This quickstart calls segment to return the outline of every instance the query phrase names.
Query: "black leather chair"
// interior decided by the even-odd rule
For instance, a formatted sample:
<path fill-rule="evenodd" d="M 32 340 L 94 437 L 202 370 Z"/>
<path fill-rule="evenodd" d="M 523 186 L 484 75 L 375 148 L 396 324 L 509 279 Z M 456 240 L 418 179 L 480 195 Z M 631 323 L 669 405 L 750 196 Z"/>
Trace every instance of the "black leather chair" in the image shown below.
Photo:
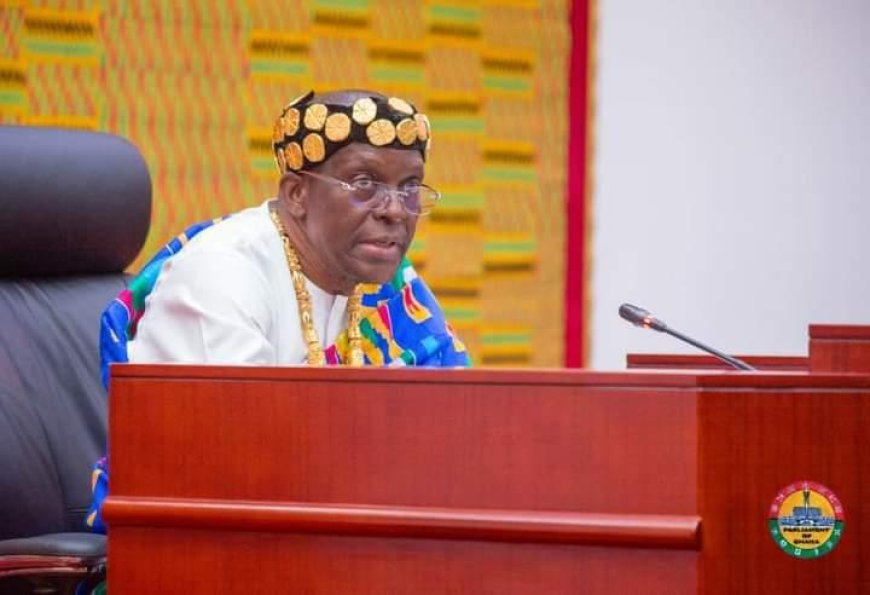
<path fill-rule="evenodd" d="M 135 147 L 121 138 L 105 134 L 55 129 L 0 126 L 0 593 L 72 593 L 79 583 L 98 580 L 105 567 L 105 537 L 91 534 L 83 522 L 90 499 L 90 470 L 106 447 L 106 396 L 100 381 L 98 340 L 100 312 L 126 285 L 125 269 L 140 251 L 148 231 L 151 207 L 151 183 L 146 165 Z"/>

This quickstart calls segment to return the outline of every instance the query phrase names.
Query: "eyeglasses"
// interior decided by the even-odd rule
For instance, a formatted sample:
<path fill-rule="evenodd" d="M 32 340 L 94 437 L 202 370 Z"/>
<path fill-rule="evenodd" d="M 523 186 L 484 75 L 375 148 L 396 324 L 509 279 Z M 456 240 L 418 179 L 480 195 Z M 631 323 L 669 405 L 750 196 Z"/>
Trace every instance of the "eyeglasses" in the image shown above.
<path fill-rule="evenodd" d="M 412 182 L 398 188 L 391 185 L 366 178 L 362 178 L 348 182 L 329 176 L 308 171 L 302 171 L 298 173 L 338 185 L 350 195 L 356 206 L 372 210 L 376 210 L 386 206 L 389 196 L 395 196 L 408 213 L 415 216 L 423 216 L 430 213 L 440 198 L 440 193 L 427 185 Z"/>

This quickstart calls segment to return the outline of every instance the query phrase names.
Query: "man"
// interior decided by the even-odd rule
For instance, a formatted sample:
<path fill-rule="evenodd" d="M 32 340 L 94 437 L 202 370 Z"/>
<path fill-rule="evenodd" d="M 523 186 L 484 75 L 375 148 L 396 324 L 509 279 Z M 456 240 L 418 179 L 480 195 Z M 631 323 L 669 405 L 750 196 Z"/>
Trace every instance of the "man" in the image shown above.
<path fill-rule="evenodd" d="M 428 120 L 405 101 L 369 93 L 344 91 L 315 97 L 310 93 L 289 104 L 275 126 L 274 148 L 282 175 L 277 198 L 255 209 L 244 211 L 201 233 L 163 266 L 136 334 L 128 346 L 129 361 L 276 364 L 323 363 L 324 344 L 346 345 L 340 335 L 348 328 L 347 357 L 356 356 L 355 365 L 363 363 L 356 334 L 362 316 L 360 301 L 364 285 L 389 283 L 399 269 L 414 234 L 418 217 L 427 214 L 435 205 L 439 194 L 422 183 L 429 136 Z"/>
<path fill-rule="evenodd" d="M 110 362 L 285 365 L 306 364 L 469 366 L 465 348 L 446 323 L 434 297 L 404 257 L 416 231 L 417 220 L 431 211 L 440 195 L 422 182 L 430 139 L 429 120 L 406 101 L 364 91 L 342 91 L 316 96 L 310 92 L 287 105 L 276 123 L 273 146 L 281 175 L 277 197 L 218 222 L 196 225 L 164 248 L 103 314 L 101 341 L 104 381 L 107 385 Z M 99 462 L 94 474 L 95 501 L 87 522 L 97 530 L 103 529 L 97 512 L 107 490 L 106 460 Z"/>

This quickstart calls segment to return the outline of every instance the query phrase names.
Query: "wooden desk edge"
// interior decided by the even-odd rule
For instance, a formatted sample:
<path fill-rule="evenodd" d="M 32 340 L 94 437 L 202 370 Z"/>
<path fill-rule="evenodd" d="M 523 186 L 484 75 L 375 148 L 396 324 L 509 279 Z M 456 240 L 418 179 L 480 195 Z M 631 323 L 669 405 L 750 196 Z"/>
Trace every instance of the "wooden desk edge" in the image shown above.
<path fill-rule="evenodd" d="M 104 506 L 104 517 L 112 530 L 133 526 L 255 531 L 356 536 L 569 544 L 593 546 L 632 547 L 701 550 L 701 518 L 690 515 L 639 515 L 510 510 L 488 510 L 387 506 L 365 506 L 309 503 L 157 498 L 110 496 Z"/>

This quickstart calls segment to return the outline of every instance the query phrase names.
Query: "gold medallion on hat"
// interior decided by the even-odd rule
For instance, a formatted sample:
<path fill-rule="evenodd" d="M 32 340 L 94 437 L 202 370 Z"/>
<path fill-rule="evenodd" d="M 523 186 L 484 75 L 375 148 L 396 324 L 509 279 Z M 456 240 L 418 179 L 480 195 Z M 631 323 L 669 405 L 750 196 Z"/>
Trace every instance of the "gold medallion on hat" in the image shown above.
<path fill-rule="evenodd" d="M 410 104 L 404 100 L 396 97 L 390 97 L 387 102 L 390 107 L 395 110 L 404 114 L 411 115 L 414 111 Z"/>
<path fill-rule="evenodd" d="M 299 144 L 295 142 L 290 142 L 284 150 L 284 156 L 287 166 L 292 170 L 296 171 L 301 169 L 303 164 L 303 159 L 302 150 Z"/>
<path fill-rule="evenodd" d="M 352 113 L 353 120 L 360 125 L 366 125 L 373 121 L 377 112 L 377 107 L 374 101 L 370 98 L 361 98 L 354 103 Z"/>
<path fill-rule="evenodd" d="M 404 119 L 396 125 L 396 133 L 400 142 L 404 145 L 412 145 L 417 139 L 417 135 L 418 131 L 416 122 L 410 118 Z"/>
<path fill-rule="evenodd" d="M 325 135 L 327 139 L 333 142 L 341 142 L 349 137 L 351 126 L 351 120 L 346 114 L 338 112 L 328 116 L 325 123 Z"/>
<path fill-rule="evenodd" d="M 306 128 L 310 130 L 321 130 L 323 127 L 327 116 L 328 110 L 326 106 L 322 104 L 312 104 L 305 110 L 304 123 Z"/>
<path fill-rule="evenodd" d="M 423 114 L 419 113 L 414 115 L 414 119 L 417 125 L 417 133 L 418 139 L 422 141 L 426 141 L 429 137 L 429 125 L 428 118 Z"/>
<path fill-rule="evenodd" d="M 283 174 L 286 170 L 286 162 L 283 149 L 279 148 L 276 148 L 275 153 L 275 157 L 279 172 Z"/>
<path fill-rule="evenodd" d="M 366 129 L 366 134 L 371 144 L 375 146 L 383 146 L 392 142 L 396 136 L 396 131 L 395 127 L 391 121 L 384 119 L 378 119 L 371 123 Z"/>
<path fill-rule="evenodd" d="M 282 118 L 283 122 L 283 130 L 285 135 L 292 136 L 298 131 L 300 118 L 300 114 L 298 110 L 294 108 L 289 108 Z"/>
<path fill-rule="evenodd" d="M 284 133 L 284 121 L 283 117 L 279 117 L 275 122 L 273 129 L 273 143 L 278 143 L 283 142 L 285 134 Z"/>
<path fill-rule="evenodd" d="M 325 155 L 325 144 L 323 139 L 318 133 L 310 133 L 305 138 L 303 142 L 303 152 L 306 159 L 313 163 L 318 163 L 324 159 Z"/>

